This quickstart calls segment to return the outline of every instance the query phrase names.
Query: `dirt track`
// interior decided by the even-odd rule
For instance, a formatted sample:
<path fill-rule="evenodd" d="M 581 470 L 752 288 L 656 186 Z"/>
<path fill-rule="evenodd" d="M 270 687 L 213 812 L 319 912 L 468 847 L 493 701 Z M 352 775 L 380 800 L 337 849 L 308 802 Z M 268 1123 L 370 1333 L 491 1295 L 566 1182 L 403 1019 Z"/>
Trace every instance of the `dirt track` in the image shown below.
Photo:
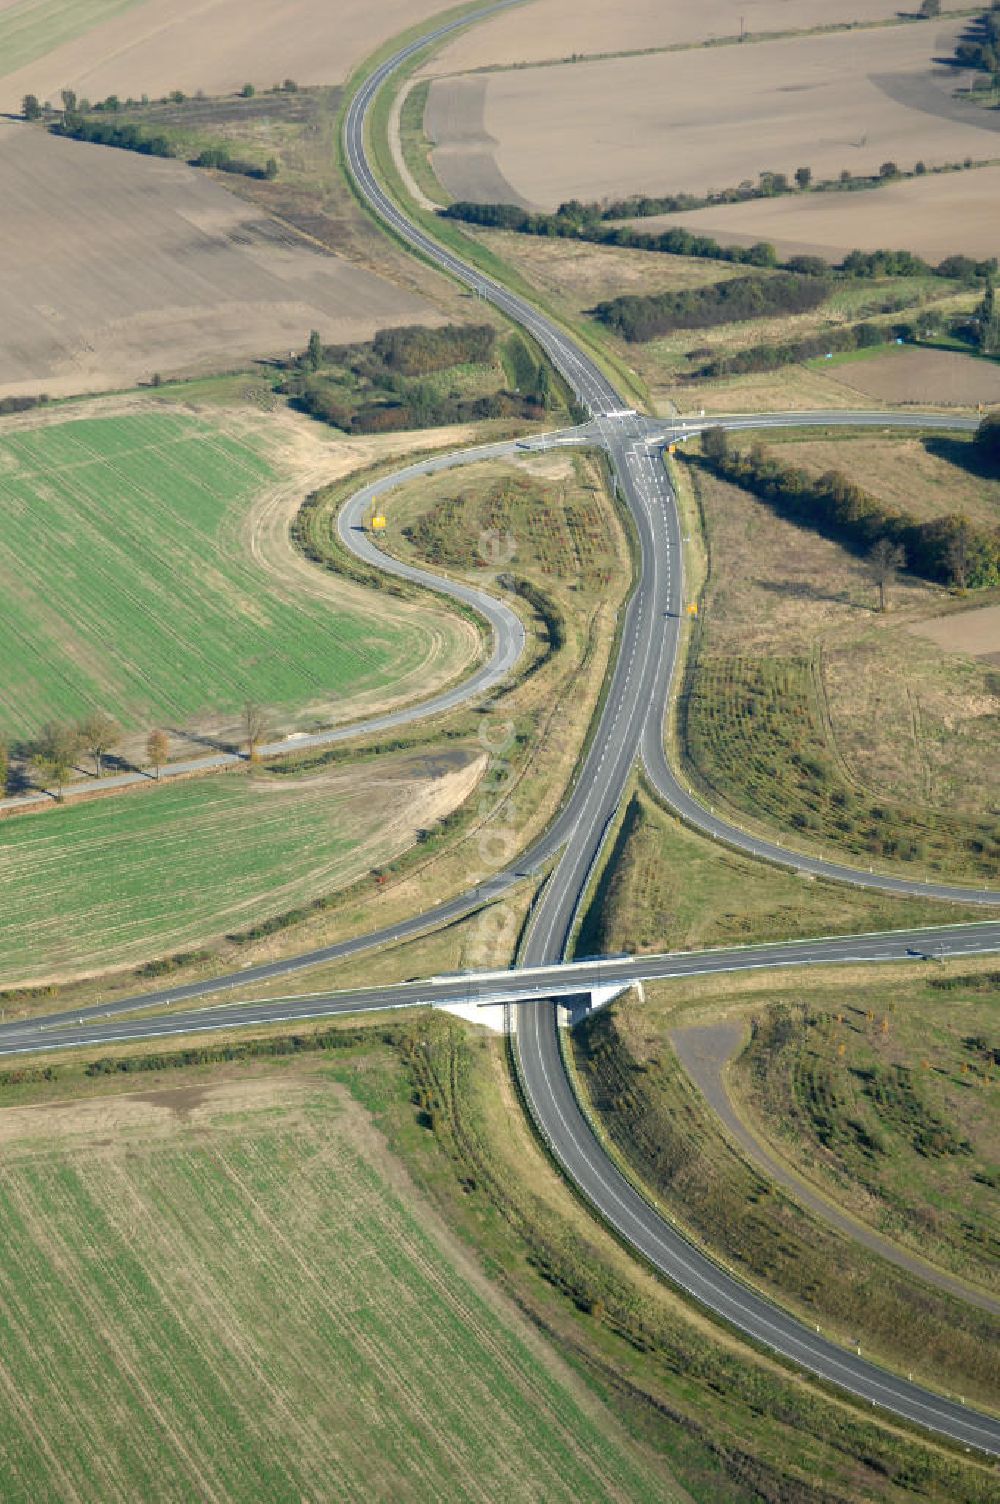
<path fill-rule="evenodd" d="M 364 340 L 384 324 L 440 321 L 427 302 L 362 268 L 325 253 L 238 199 L 204 173 L 178 163 L 52 137 L 29 126 L 0 124 L 0 329 L 0 395 L 41 391 L 59 395 L 130 385 L 153 376 L 238 365 L 247 359 L 301 347 L 313 326 L 329 341 Z"/>

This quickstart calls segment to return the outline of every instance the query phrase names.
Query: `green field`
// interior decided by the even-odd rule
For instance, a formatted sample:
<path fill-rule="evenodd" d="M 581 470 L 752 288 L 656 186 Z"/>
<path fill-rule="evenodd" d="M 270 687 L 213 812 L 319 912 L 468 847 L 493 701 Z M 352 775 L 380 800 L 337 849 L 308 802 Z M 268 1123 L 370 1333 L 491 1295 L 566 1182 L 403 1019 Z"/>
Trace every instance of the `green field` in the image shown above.
<path fill-rule="evenodd" d="M 0 1432 L 6 1504 L 46 1499 L 272 1501 L 342 1499 L 581 1501 L 663 1499 L 654 1470 L 510 1303 L 492 1292 L 373 1133 L 367 1118 L 319 1065 L 309 1074 L 278 1064 L 249 1077 L 197 1077 L 170 1090 L 101 1094 L 82 1101 L 0 1111 L 5 1167 L 0 1203 L 5 1233 L 0 1259 Z"/>
<path fill-rule="evenodd" d="M 240 441 L 200 420 L 171 413 L 154 412 L 5 431 L 0 441 L 0 723 L 8 736 L 30 735 L 49 718 L 78 716 L 101 707 L 134 729 L 156 723 L 182 727 L 199 717 L 236 712 L 247 696 L 278 709 L 379 687 L 417 667 L 427 657 L 429 632 L 423 624 L 397 625 L 301 592 L 300 579 L 252 556 L 245 522 L 255 499 L 278 480 L 263 447 Z"/>
<path fill-rule="evenodd" d="M 3 875 L 5 921 L 0 942 L 0 986 L 30 977 L 69 974 L 142 961 L 227 932 L 244 931 L 266 916 L 282 913 L 336 888 L 410 844 L 419 795 L 427 796 L 428 781 L 411 759 L 392 757 L 308 779 L 249 778 L 237 772 L 57 809 L 45 815 L 0 821 L 0 871 Z"/>
<path fill-rule="evenodd" d="M 6 75 L 132 7 L 139 0 L 19 0 L 0 15 L 0 73 Z"/>

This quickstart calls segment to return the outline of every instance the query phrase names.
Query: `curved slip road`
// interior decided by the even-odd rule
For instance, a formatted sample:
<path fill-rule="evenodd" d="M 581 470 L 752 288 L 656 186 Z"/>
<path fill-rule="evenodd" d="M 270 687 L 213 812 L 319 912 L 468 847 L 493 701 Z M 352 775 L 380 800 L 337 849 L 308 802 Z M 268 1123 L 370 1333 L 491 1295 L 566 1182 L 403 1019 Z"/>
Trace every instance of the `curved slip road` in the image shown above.
<path fill-rule="evenodd" d="M 620 648 L 596 732 L 578 778 L 549 831 L 523 856 L 517 871 L 535 868 L 563 850 L 538 904 L 523 954 L 527 965 L 558 962 L 566 948 L 575 915 L 636 758 L 641 753 L 664 797 L 689 797 L 672 778 L 663 749 L 664 720 L 677 654 L 681 596 L 680 524 L 665 469 L 650 442 L 652 424 L 629 410 L 600 368 L 565 332 L 516 296 L 464 263 L 410 222 L 377 184 L 366 158 L 364 136 L 365 117 L 381 85 L 423 46 L 474 19 L 468 16 L 428 33 L 387 61 L 362 85 L 345 116 L 345 151 L 358 188 L 375 212 L 411 247 L 472 288 L 533 335 L 593 417 L 588 432 L 608 452 L 625 502 L 635 521 L 641 553 L 640 574 L 626 610 Z M 729 1275 L 680 1237 L 615 1169 L 585 1122 L 562 1065 L 552 1003 L 526 1003 L 519 1009 L 518 1050 L 524 1089 L 538 1126 L 558 1161 L 609 1224 L 660 1271 L 741 1332 L 847 1392 L 967 1446 L 1000 1454 L 1000 1422 L 892 1375 L 861 1357 L 834 1346 Z M 161 1019 L 62 1027 L 68 1016 L 0 1029 L 0 1052 L 135 1038 L 358 1009 L 361 998 L 242 1005 Z M 467 913 L 518 880 L 514 869 L 500 873 L 481 889 L 388 930 L 224 978 L 154 993 L 116 1006 L 118 1012 L 257 982 L 406 936 Z M 839 959 L 868 945 L 883 957 L 899 953 L 900 937 L 805 942 L 795 953 L 799 962 Z M 996 894 L 886 878 L 896 891 L 995 904 Z M 377 1008 L 427 1000 L 428 983 L 409 996 L 402 987 L 366 993 L 363 1005 Z M 738 846 L 741 834 L 692 801 L 690 822 Z M 757 947 L 740 953 L 743 965 L 789 964 L 789 947 Z M 869 884 L 875 876 L 818 860 L 817 874 Z M 998 932 L 993 926 L 964 930 L 969 946 L 997 948 Z M 818 421 L 815 415 L 780 415 L 775 425 Z M 772 859 L 801 867 L 803 859 L 776 847 Z M 741 416 L 726 426 L 761 426 L 761 419 Z M 681 961 L 693 958 L 665 958 L 674 967 L 661 975 L 682 975 Z M 514 3 L 508 0 L 477 13 L 476 20 Z M 658 974 L 641 970 L 649 959 L 631 963 L 637 976 Z M 735 969 L 732 952 L 716 969 Z M 881 415 L 867 414 L 865 422 L 887 424 Z M 458 980 L 460 998 L 474 984 Z M 91 1020 L 112 1010 L 87 1010 Z"/>
<path fill-rule="evenodd" d="M 638 531 L 641 561 L 640 575 L 626 610 L 620 650 L 602 716 L 570 802 L 579 810 L 561 859 L 537 903 L 522 958 L 529 965 L 560 959 L 568 943 L 573 921 L 639 750 L 665 797 L 679 801 L 685 793 L 670 772 L 663 749 L 666 710 L 678 653 L 682 558 L 678 512 L 665 469 L 650 452 L 648 427 L 629 407 L 594 361 L 560 328 L 527 303 L 465 263 L 413 224 L 377 183 L 365 151 L 365 118 L 382 84 L 422 46 L 464 23 L 451 23 L 395 55 L 368 79 L 348 106 L 344 137 L 347 159 L 358 188 L 376 214 L 407 244 L 472 288 L 533 335 L 593 417 Z M 616 1170 L 587 1125 L 561 1062 L 554 1007 L 542 1002 L 518 1009 L 517 1041 L 523 1087 L 537 1125 L 559 1163 L 606 1220 L 656 1267 L 741 1331 L 855 1395 L 965 1443 L 1000 1452 L 1000 1421 L 969 1415 L 963 1407 L 895 1377 L 824 1340 L 721 1271 L 677 1235 Z M 703 827 L 732 840 L 730 829 L 695 804 L 688 817 Z M 893 891 L 926 891 L 921 884 L 900 883 Z M 832 863 L 828 876 L 840 878 L 843 869 Z M 942 884 L 939 896 L 952 896 Z"/>

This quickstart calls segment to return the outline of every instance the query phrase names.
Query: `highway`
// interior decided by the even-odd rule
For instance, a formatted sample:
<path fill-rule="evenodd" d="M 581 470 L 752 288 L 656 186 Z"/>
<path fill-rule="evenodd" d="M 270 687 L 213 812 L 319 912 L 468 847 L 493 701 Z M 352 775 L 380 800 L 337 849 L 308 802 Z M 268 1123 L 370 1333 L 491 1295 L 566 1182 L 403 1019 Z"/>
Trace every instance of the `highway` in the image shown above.
<path fill-rule="evenodd" d="M 419 39 L 382 64 L 356 93 L 345 116 L 344 143 L 349 170 L 372 210 L 412 249 L 442 267 L 534 335 L 590 415 L 585 436 L 606 449 L 640 543 L 638 576 L 624 616 L 619 649 L 597 726 L 578 777 L 551 826 L 513 868 L 498 873 L 479 889 L 383 931 L 223 978 L 169 988 L 115 1005 L 0 1028 L 0 1053 L 154 1037 L 219 1027 L 435 1001 L 491 986 L 486 978 L 460 978 L 316 999 L 230 1004 L 156 1018 L 126 1018 L 134 1009 L 247 986 L 413 934 L 468 913 L 558 857 L 536 905 L 520 960 L 529 969 L 517 1015 L 517 1053 L 524 1092 L 540 1133 L 561 1165 L 606 1222 L 663 1274 L 748 1337 L 861 1399 L 963 1444 L 1000 1455 L 1000 1421 L 892 1375 L 858 1354 L 843 1351 L 748 1288 L 682 1239 L 620 1174 L 605 1154 L 579 1109 L 562 1062 L 552 1002 L 530 1000 L 566 982 L 565 953 L 578 909 L 636 760 L 641 757 L 660 795 L 694 825 L 742 849 L 824 876 L 907 893 L 995 905 L 998 894 L 869 873 L 796 854 L 744 834 L 707 810 L 675 779 L 664 750 L 664 723 L 678 652 L 683 595 L 681 538 L 677 508 L 657 446 L 682 426 L 634 414 L 597 364 L 561 329 L 525 301 L 464 263 L 410 221 L 378 186 L 364 147 L 366 118 L 379 89 L 416 51 L 474 18 L 467 16 Z M 969 951 L 1000 947 L 1000 924 L 904 935 L 862 937 L 661 958 L 601 962 L 602 981 L 745 967 L 879 959 L 946 946 Z M 358 510 L 341 523 L 342 540 L 374 565 L 443 588 L 432 576 L 391 561 L 357 531 Z M 731 427 L 832 421 L 831 414 L 726 419 Z M 509 656 L 517 647 L 515 627 L 491 617 L 498 654 Z M 844 419 L 884 425 L 894 420 L 871 413 Z M 502 3 L 477 13 L 477 19 L 507 7 Z M 721 420 L 688 421 L 691 429 Z"/>

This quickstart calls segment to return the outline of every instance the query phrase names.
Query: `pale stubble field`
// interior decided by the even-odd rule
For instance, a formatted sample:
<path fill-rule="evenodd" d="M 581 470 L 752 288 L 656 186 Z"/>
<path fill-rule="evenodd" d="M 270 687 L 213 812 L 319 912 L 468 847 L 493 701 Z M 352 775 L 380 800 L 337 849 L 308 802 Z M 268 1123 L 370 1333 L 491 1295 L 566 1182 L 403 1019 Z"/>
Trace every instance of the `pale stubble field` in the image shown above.
<path fill-rule="evenodd" d="M 252 358 L 303 347 L 313 326 L 330 342 L 362 341 L 383 325 L 441 321 L 431 303 L 360 266 L 330 254 L 237 197 L 206 174 L 183 164 L 50 136 L 26 125 L 0 124 L 0 395 L 45 393 L 55 396 L 127 386 L 162 375 L 239 367 Z"/>
<path fill-rule="evenodd" d="M 1000 115 L 957 104 L 951 97 L 954 76 L 933 61 L 951 51 L 960 26 L 953 22 L 922 26 L 907 24 L 850 32 L 487 73 L 473 90 L 467 77 L 438 79 L 430 89 L 428 120 L 441 149 L 432 158 L 446 188 L 457 198 L 481 198 L 479 172 L 500 172 L 517 197 L 532 206 L 549 209 L 572 197 L 590 200 L 633 193 L 706 192 L 733 186 L 768 169 L 790 173 L 804 164 L 819 178 L 876 173 L 887 159 L 910 168 L 918 158 L 931 164 L 1000 155 Z"/>

